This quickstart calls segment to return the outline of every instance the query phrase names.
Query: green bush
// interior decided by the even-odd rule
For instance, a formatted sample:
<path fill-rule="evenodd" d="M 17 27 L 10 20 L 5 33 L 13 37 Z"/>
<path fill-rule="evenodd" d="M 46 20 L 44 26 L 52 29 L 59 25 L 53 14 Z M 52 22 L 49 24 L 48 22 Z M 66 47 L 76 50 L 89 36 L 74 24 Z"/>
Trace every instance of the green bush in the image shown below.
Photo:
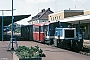
<path fill-rule="evenodd" d="M 15 53 L 18 57 L 22 59 L 25 58 L 33 58 L 42 57 L 46 57 L 46 55 L 44 54 L 42 49 L 41 49 L 37 46 L 32 47 L 32 45 L 30 48 L 25 46 L 19 46 L 15 51 Z"/>
<path fill-rule="evenodd" d="M 20 28 L 19 28 L 15 29 L 16 34 L 17 33 L 20 33 L 21 32 Z"/>

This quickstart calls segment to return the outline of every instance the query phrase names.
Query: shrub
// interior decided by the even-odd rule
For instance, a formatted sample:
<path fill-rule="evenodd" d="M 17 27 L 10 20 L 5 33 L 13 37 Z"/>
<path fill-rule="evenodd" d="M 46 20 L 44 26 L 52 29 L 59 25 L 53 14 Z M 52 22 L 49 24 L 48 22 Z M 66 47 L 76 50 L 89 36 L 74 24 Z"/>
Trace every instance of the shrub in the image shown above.
<path fill-rule="evenodd" d="M 38 45 L 33 47 L 31 46 L 32 47 L 20 46 L 15 50 L 15 53 L 18 57 L 22 59 L 23 58 L 35 58 L 42 57 L 46 57 L 45 53 L 44 55 L 42 48 L 41 50 Z"/>

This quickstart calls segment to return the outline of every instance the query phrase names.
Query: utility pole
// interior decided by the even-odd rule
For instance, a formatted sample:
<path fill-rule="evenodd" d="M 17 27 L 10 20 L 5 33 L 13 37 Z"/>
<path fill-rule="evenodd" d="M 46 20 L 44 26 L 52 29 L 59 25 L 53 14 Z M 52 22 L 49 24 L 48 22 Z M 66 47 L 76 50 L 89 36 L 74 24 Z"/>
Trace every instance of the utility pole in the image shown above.
<path fill-rule="evenodd" d="M 12 28 L 11 32 L 12 30 L 11 37 L 12 45 L 11 50 L 14 50 L 13 43 L 13 18 L 14 20 L 13 13 L 13 0 L 12 1 Z"/>
<path fill-rule="evenodd" d="M 11 9 L 12 13 L 12 22 L 11 31 L 11 35 L 10 42 L 8 48 L 8 49 L 11 48 L 11 52 L 12 51 L 14 50 L 13 43 L 17 43 L 16 44 L 17 47 L 18 45 L 15 38 L 13 38 L 13 34 L 14 24 L 13 18 L 14 20 L 13 11 L 17 9 L 13 9 L 13 0 L 12 1 L 12 11 Z M 12 41 L 15 40 L 15 42 Z M 12 47 L 10 47 L 10 46 L 11 46 Z"/>

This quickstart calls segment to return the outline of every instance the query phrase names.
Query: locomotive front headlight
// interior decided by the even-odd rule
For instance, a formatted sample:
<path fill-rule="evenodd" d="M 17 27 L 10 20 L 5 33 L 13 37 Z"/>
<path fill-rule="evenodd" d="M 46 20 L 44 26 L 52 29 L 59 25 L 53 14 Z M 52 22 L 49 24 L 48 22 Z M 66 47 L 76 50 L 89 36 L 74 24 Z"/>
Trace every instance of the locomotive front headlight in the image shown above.
<path fill-rule="evenodd" d="M 80 42 L 80 40 L 77 41 Z"/>

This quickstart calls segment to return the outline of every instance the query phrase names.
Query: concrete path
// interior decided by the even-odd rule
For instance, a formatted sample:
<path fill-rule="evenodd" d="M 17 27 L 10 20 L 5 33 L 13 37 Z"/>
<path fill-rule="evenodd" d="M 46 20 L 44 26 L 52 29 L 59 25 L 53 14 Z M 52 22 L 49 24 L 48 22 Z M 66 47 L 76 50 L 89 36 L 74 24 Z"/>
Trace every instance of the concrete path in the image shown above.
<path fill-rule="evenodd" d="M 24 45 L 28 47 L 32 46 L 36 46 L 37 45 L 43 50 L 46 55 L 46 57 L 41 60 L 90 60 L 90 56 L 87 56 L 77 53 L 66 50 L 59 48 L 54 47 L 47 45 L 35 42 L 29 41 L 18 41 L 19 46 L 23 46 Z"/>
<path fill-rule="evenodd" d="M 31 41 L 17 41 L 19 46 L 24 46 L 24 45 L 28 47 L 32 46 L 36 46 L 37 45 L 43 50 L 46 55 L 46 57 L 41 59 L 44 60 L 90 60 L 90 56 L 87 56 L 77 53 L 66 50 L 54 47 L 47 45 L 35 42 Z M 14 56 L 13 58 L 13 52 L 9 51 L 7 51 L 8 49 L 7 50 L 9 42 L 10 41 L 3 41 L 5 42 L 0 41 L 0 60 L 13 60 Z M 15 48 L 15 45 L 14 46 Z"/>
<path fill-rule="evenodd" d="M 13 60 L 12 52 L 13 53 L 12 51 L 7 51 L 8 49 L 7 50 L 9 42 L 10 41 L 0 41 L 0 60 Z"/>

